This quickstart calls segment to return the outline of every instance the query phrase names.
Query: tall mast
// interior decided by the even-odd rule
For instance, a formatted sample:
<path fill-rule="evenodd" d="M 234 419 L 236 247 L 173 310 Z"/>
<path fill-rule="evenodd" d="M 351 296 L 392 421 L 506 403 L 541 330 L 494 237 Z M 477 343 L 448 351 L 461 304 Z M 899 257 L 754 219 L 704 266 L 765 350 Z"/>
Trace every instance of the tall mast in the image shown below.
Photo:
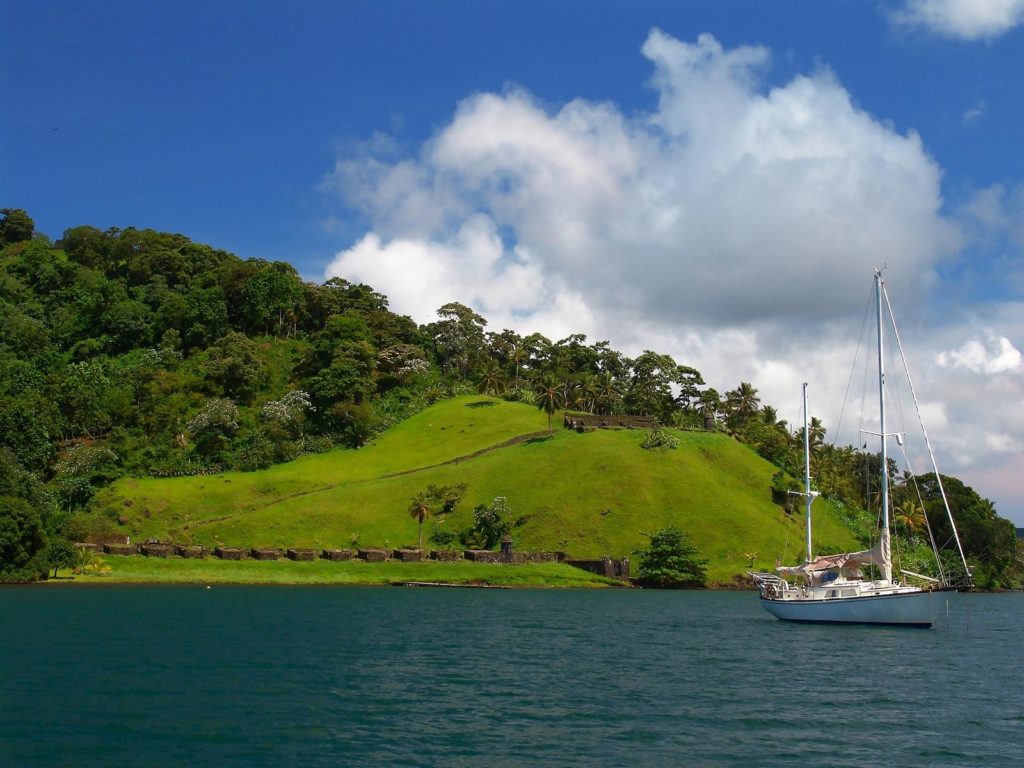
<path fill-rule="evenodd" d="M 892 581 L 891 547 L 889 525 L 889 486 L 886 427 L 884 371 L 882 288 L 882 271 L 875 269 L 875 278 L 877 314 L 877 332 L 880 426 L 881 456 L 881 493 L 882 525 L 880 537 L 881 559 L 880 567 L 882 578 L 887 584 Z"/>
<path fill-rule="evenodd" d="M 804 448 L 804 459 L 805 479 L 804 490 L 806 513 L 806 534 L 807 562 L 811 562 L 813 558 L 812 547 L 812 520 L 811 511 L 813 500 L 810 477 L 810 451 L 808 419 L 807 383 L 803 383 L 802 389 L 803 393 Z"/>

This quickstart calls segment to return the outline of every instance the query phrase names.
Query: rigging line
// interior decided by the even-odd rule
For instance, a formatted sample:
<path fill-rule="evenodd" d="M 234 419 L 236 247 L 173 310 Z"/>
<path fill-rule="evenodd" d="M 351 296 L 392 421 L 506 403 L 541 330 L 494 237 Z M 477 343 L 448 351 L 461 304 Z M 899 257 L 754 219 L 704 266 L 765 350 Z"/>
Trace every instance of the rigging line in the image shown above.
<path fill-rule="evenodd" d="M 913 469 L 908 455 L 904 446 L 900 445 L 900 449 L 911 477 L 920 508 L 926 524 L 926 528 L 933 553 L 935 557 L 939 575 L 943 583 L 947 583 L 938 548 L 936 544 L 934 536 L 920 490 L 916 475 Z"/>
<path fill-rule="evenodd" d="M 970 577 L 970 572 L 948 501 L 923 419 L 920 407 L 900 337 L 896 325 L 894 313 L 890 304 L 886 288 L 883 283 L 882 293 L 892 321 L 894 333 L 917 413 L 922 432 L 941 495 L 952 529 L 960 556 L 966 572 Z"/>
<path fill-rule="evenodd" d="M 894 344 L 891 344 L 891 338 L 887 348 L 889 353 L 889 366 L 888 370 L 892 372 L 893 376 L 888 376 L 885 381 L 887 389 L 891 388 L 893 392 L 891 397 L 886 401 L 889 403 L 895 402 L 899 429 L 897 431 L 903 434 L 904 443 L 906 440 L 906 422 L 902 405 L 902 398 L 901 393 L 900 380 L 895 374 L 896 369 Z M 891 329 L 893 338 L 896 334 L 896 330 L 894 318 L 889 315 L 890 323 L 887 330 Z"/>
<path fill-rule="evenodd" d="M 841 432 L 844 417 L 854 376 L 857 369 L 857 362 L 859 358 L 863 340 L 865 328 L 867 327 L 871 306 L 872 290 L 868 290 L 868 294 L 857 345 L 851 367 L 841 409 L 831 445 L 835 446 Z"/>

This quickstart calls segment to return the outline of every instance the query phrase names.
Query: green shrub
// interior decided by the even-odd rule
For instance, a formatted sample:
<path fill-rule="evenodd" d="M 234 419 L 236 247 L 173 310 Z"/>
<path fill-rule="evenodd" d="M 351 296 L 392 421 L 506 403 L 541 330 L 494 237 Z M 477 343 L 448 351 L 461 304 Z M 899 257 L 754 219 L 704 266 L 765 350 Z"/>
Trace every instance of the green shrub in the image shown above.
<path fill-rule="evenodd" d="M 638 570 L 639 574 L 638 582 L 646 586 L 661 588 L 683 588 L 704 587 L 706 580 L 706 568 L 708 561 L 699 557 L 699 550 L 690 544 L 686 535 L 673 525 L 649 536 L 650 542 L 648 548 L 634 552 L 640 557 Z"/>

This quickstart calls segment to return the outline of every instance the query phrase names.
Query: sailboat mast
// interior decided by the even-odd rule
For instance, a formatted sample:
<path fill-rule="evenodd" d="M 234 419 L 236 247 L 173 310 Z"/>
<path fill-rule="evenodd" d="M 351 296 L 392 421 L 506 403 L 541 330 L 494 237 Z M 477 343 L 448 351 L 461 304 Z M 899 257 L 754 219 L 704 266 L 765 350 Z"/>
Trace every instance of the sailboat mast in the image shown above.
<path fill-rule="evenodd" d="M 877 316 L 877 337 L 880 422 L 881 460 L 881 494 L 882 524 L 880 538 L 882 560 L 880 569 L 883 581 L 892 582 L 891 547 L 889 525 L 889 485 L 886 431 L 885 389 L 884 382 L 884 347 L 882 292 L 882 279 L 880 270 L 875 270 L 875 277 Z"/>
<path fill-rule="evenodd" d="M 805 471 L 804 484 L 806 512 L 806 534 L 807 562 L 811 562 L 813 558 L 812 545 L 812 520 L 811 511 L 813 500 L 810 477 L 810 451 L 808 419 L 807 383 L 803 383 L 803 410 L 804 432 L 804 467 Z"/>

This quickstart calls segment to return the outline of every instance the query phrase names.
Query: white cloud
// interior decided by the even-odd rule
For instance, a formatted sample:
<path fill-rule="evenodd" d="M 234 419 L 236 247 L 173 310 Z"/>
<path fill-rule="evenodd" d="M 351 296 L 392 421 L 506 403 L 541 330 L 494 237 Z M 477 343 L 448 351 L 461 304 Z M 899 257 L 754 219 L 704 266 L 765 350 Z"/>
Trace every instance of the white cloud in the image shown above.
<path fill-rule="evenodd" d="M 921 28 L 940 36 L 970 40 L 993 39 L 1024 22 L 1024 0 L 908 0 L 903 7 L 892 14 L 893 22 L 903 26 Z"/>
<path fill-rule="evenodd" d="M 979 100 L 974 106 L 964 112 L 962 116 L 963 122 L 968 125 L 972 125 L 978 122 L 985 112 L 986 104 L 984 100 Z"/>
<path fill-rule="evenodd" d="M 916 134 L 902 135 L 853 106 L 848 94 L 828 72 L 801 77 L 773 90 L 760 89 L 757 78 L 769 55 L 760 47 L 724 51 L 709 34 L 688 45 L 655 30 L 642 49 L 654 65 L 660 105 L 655 113 L 629 120 L 610 105 L 575 101 L 550 115 L 523 91 L 469 97 L 417 159 L 385 162 L 371 156 L 340 163 L 330 180 L 369 216 L 374 233 L 441 243 L 454 238 L 466 216 L 483 214 L 514 237 L 515 246 L 530 254 L 537 268 L 574 286 L 604 312 L 633 312 L 640 300 L 649 314 L 671 320 L 753 322 L 777 315 L 814 316 L 861 304 L 860 278 L 880 261 L 888 261 L 892 273 L 919 287 L 927 283 L 936 257 L 951 250 L 956 234 L 938 214 L 940 170 L 924 151 Z"/>
<path fill-rule="evenodd" d="M 1008 418 L 994 403 L 1012 403 L 1017 410 L 1024 395 L 1024 380 L 1012 366 L 1024 323 L 1022 304 L 1008 304 L 1002 316 L 946 317 L 947 327 L 929 330 L 919 325 L 940 270 L 958 253 L 967 230 L 975 237 L 998 221 L 1005 229 L 1012 207 L 1002 189 L 978 198 L 956 223 L 942 215 L 941 172 L 914 132 L 903 133 L 860 109 L 830 71 L 818 71 L 769 87 L 764 81 L 772 55 L 760 46 L 726 50 L 709 34 L 690 44 L 653 30 L 642 49 L 652 65 L 657 107 L 648 114 L 625 115 L 612 104 L 576 100 L 551 110 L 522 90 L 476 94 L 459 104 L 450 122 L 410 157 L 382 138 L 340 162 L 324 183 L 367 217 L 368 231 L 358 242 L 338 253 L 326 273 L 366 282 L 388 295 L 395 310 L 429 323 L 436 308 L 453 299 L 471 305 L 490 320 L 490 327 L 542 332 L 556 339 L 578 330 L 634 355 L 648 347 L 698 368 L 719 391 L 751 380 L 791 424 L 799 417 L 799 383 L 812 384 L 812 409 L 834 432 L 849 379 L 857 326 L 869 296 L 872 268 L 887 262 L 886 278 L 897 295 L 897 311 L 911 320 L 920 390 L 951 435 L 941 438 L 963 468 L 984 461 L 998 446 L 984 434 L 1024 434 L 1024 415 Z M 841 439 L 857 442 L 856 424 Z"/>
<path fill-rule="evenodd" d="M 1021 352 L 1004 336 L 999 336 L 988 330 L 984 340 L 973 339 L 968 341 L 960 348 L 941 352 L 937 357 L 937 362 L 944 367 L 959 367 L 975 373 L 989 375 L 1024 371 Z"/>

